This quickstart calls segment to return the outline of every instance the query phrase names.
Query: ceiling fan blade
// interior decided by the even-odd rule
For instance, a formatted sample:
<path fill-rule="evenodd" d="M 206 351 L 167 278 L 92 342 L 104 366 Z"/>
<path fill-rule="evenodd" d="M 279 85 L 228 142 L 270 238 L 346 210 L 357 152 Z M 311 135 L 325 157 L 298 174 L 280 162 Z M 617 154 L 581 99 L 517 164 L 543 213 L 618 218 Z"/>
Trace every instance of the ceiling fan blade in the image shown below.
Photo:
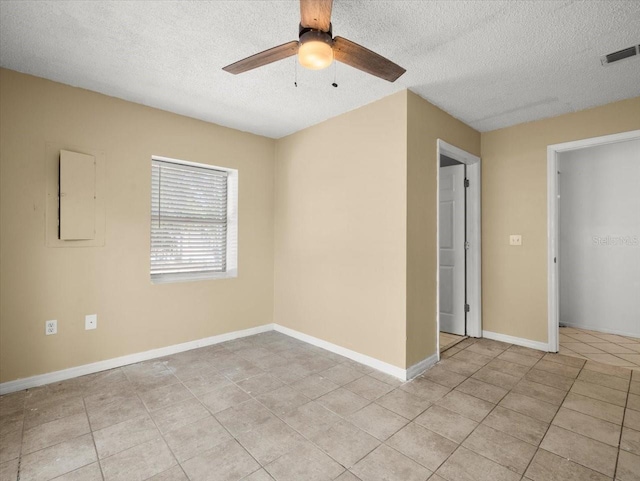
<path fill-rule="evenodd" d="M 223 70 L 233 74 L 239 74 L 283 59 L 297 54 L 299 42 L 297 41 L 292 41 L 276 47 L 266 50 L 224 67 Z"/>
<path fill-rule="evenodd" d="M 376 53 L 349 40 L 342 37 L 335 37 L 333 41 L 334 58 L 339 61 L 373 75 L 391 82 L 393 82 L 407 71 L 405 69 Z"/>
<path fill-rule="evenodd" d="M 325 32 L 329 31 L 331 22 L 331 13 L 333 0 L 300 0 L 301 23 L 302 27 L 315 29 Z"/>

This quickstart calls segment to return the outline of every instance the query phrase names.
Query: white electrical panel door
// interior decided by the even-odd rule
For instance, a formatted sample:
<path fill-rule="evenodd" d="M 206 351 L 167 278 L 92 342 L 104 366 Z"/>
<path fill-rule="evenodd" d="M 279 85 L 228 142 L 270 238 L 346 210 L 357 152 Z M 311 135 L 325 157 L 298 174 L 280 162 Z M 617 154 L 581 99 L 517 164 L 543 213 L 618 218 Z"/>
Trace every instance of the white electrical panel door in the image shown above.
<path fill-rule="evenodd" d="M 59 187 L 59 239 L 64 240 L 83 240 L 94 239 L 96 235 L 96 161 L 94 156 L 62 150 L 60 154 Z"/>

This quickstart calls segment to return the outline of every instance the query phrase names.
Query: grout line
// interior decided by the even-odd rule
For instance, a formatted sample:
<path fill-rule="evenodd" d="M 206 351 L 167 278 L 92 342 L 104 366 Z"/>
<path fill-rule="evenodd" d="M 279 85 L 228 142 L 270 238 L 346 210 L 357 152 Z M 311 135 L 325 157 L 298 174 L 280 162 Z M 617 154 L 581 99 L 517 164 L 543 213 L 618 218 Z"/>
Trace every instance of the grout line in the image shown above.
<path fill-rule="evenodd" d="M 623 412 L 623 417 L 621 422 L 620 431 L 620 435 L 618 441 L 618 447 L 614 469 L 614 474 L 613 478 L 615 481 L 619 462 L 619 458 L 621 450 L 621 444 L 622 436 L 624 429 L 624 422 L 626 415 L 627 407 L 629 402 L 631 385 L 632 380 L 633 376 L 633 372 L 632 371 L 629 382 L 628 390 L 625 402 L 625 406 Z"/>
<path fill-rule="evenodd" d="M 94 431 L 92 427 L 87 408 L 85 398 L 85 397 L 81 395 L 84 409 L 84 413 L 86 417 L 90 432 L 96 457 L 96 462 L 98 466 L 103 481 L 105 478 L 104 473 L 101 465 L 98 451 L 94 436 Z"/>

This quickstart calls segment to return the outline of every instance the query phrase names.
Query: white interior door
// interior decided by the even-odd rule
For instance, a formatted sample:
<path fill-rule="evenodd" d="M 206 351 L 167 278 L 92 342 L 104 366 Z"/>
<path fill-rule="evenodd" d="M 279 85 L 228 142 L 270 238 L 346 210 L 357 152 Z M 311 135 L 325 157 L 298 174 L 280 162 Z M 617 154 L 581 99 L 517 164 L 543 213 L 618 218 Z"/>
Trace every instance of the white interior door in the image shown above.
<path fill-rule="evenodd" d="M 439 301 L 440 331 L 461 335 L 465 335 L 465 218 L 464 165 L 454 165 L 440 168 L 439 219 L 440 262 L 439 269 L 440 296 Z"/>

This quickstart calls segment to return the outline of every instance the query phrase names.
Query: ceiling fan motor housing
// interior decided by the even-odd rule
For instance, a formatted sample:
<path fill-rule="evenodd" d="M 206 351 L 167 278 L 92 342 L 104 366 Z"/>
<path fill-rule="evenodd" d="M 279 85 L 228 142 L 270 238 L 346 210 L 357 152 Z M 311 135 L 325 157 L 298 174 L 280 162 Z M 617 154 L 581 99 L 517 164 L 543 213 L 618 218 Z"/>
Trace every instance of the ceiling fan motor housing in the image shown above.
<path fill-rule="evenodd" d="M 331 46 L 333 45 L 332 30 L 332 25 L 330 24 L 328 31 L 324 31 L 313 29 L 308 27 L 304 27 L 300 23 L 299 30 L 299 39 L 300 45 L 310 41 L 318 41 L 326 43 Z"/>

